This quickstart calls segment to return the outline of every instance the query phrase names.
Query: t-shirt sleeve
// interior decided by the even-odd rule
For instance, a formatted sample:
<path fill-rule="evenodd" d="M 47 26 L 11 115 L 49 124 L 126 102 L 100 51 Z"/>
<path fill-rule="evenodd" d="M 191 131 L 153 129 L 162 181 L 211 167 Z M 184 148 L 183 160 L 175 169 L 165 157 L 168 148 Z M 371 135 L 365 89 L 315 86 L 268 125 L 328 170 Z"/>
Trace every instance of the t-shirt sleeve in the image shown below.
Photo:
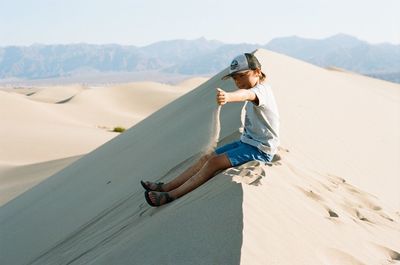
<path fill-rule="evenodd" d="M 259 104 L 257 105 L 253 102 L 252 102 L 255 106 L 260 107 L 265 107 L 267 102 L 267 88 L 262 85 L 258 85 L 254 87 L 249 90 L 252 91 L 257 95 L 258 101 Z"/>

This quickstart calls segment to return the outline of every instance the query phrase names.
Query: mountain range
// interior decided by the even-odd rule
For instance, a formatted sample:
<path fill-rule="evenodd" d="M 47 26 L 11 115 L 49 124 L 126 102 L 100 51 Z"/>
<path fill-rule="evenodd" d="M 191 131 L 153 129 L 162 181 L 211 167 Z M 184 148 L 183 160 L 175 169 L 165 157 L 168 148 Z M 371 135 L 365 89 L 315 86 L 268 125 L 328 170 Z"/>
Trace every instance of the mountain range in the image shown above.
<path fill-rule="evenodd" d="M 155 71 L 168 74 L 197 75 L 213 75 L 226 67 L 234 56 L 242 52 L 249 52 L 258 48 L 262 48 L 277 52 L 323 67 L 336 67 L 366 75 L 394 82 L 400 83 L 400 45 L 387 43 L 371 44 L 346 34 L 338 34 L 324 39 L 310 39 L 294 36 L 276 38 L 264 45 L 246 43 L 236 44 L 229 44 L 214 40 L 205 39 L 160 41 L 143 47 L 112 44 L 97 45 L 84 43 L 53 45 L 34 44 L 29 46 L 12 46 L 0 47 L 0 79 L 7 80 L 30 80 L 66 77 L 87 74 L 102 74 L 107 73 Z"/>

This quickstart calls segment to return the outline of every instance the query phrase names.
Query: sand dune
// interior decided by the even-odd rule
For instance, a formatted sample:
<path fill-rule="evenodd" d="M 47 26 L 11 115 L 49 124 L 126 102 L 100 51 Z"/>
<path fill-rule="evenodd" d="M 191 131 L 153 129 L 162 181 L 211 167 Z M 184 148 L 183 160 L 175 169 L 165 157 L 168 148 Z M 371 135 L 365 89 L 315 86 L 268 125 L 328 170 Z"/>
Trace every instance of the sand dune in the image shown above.
<path fill-rule="evenodd" d="M 42 102 L 53 103 L 57 103 L 65 101 L 71 98 L 82 91 L 87 88 L 81 85 L 72 85 L 68 86 L 60 86 L 42 87 L 36 92 L 31 93 L 33 94 L 28 94 L 30 99 Z"/>
<path fill-rule="evenodd" d="M 16 197 L 50 176 L 54 174 L 80 158 L 82 156 L 74 156 L 70 157 L 56 160 L 27 165 L 19 166 L 6 166 L 0 167 L 0 205 L 2 205 Z"/>
<path fill-rule="evenodd" d="M 254 161 L 223 171 L 195 191 L 163 207 L 151 209 L 145 201 L 139 181 L 143 179 L 168 181 L 197 159 L 200 151 L 208 144 L 213 110 L 215 109 L 215 87 L 233 91 L 233 83 L 219 80 L 226 70 L 152 114 L 144 120 L 0 208 L 1 246 L 0 263 L 6 264 L 253 264 L 392 264 L 400 260 L 400 232 L 399 195 L 396 189 L 399 185 L 399 139 L 400 127 L 398 123 L 399 85 L 347 73 L 324 69 L 270 51 L 260 50 L 257 55 L 266 69 L 277 100 L 281 116 L 281 147 L 279 151 L 283 159 L 271 167 Z M 220 146 L 238 137 L 242 103 L 231 103 L 222 108 Z"/>
<path fill-rule="evenodd" d="M 98 145 L 99 140 L 103 143 L 111 137 L 103 132 L 99 132 L 92 128 L 82 126 L 82 124 L 52 109 L 50 104 L 32 101 L 27 99 L 24 95 L 14 94 L 0 91 L 0 103 L 2 111 L 1 115 L 3 124 L 0 129 L 1 136 L 0 141 L 0 160 L 2 164 L 20 165 L 45 161 L 83 153 Z M 81 136 L 89 136 L 91 138 L 79 140 Z M 71 143 L 80 143 L 77 146 L 71 145 Z"/>
<path fill-rule="evenodd" d="M 131 84 L 91 89 L 85 89 L 81 86 L 71 87 L 59 87 L 39 89 L 34 95 L 28 96 L 0 91 L 0 104 L 2 108 L 2 117 L 3 125 L 1 129 L 2 138 L 0 140 L 0 144 L 3 148 L 0 152 L 0 163 L 5 164 L 18 165 L 42 162 L 87 153 L 117 135 L 109 131 L 115 127 L 120 126 L 128 128 L 164 105 L 190 90 L 175 87 L 152 82 L 140 82 Z M 53 104 L 68 99 L 63 104 Z"/>
<path fill-rule="evenodd" d="M 65 108 L 75 108 L 79 107 L 96 109 L 96 112 L 103 111 L 102 115 L 98 115 L 94 113 L 88 117 L 90 121 L 96 120 L 98 116 L 108 115 L 106 113 L 134 113 L 140 116 L 147 115 L 152 112 L 181 95 L 189 90 L 179 91 L 176 87 L 153 82 L 139 82 L 130 84 L 107 87 L 103 87 L 84 91 L 73 97 L 68 103 L 56 107 Z"/>
<path fill-rule="evenodd" d="M 72 160 L 67 157 L 86 154 L 119 134 L 112 132 L 113 128 L 120 126 L 127 129 L 161 107 L 195 87 L 186 87 L 170 86 L 153 82 L 139 82 L 134 83 L 104 87 L 87 88 L 78 85 L 72 86 L 38 87 L 24 89 L 6 89 L 0 90 L 0 101 L 2 122 L 0 144 L 0 170 L 5 169 L 0 174 L 0 206 L 62 168 L 59 163 L 52 160 L 66 161 L 62 165 L 67 166 Z M 37 178 L 28 172 L 33 168 Z M 3 179 L 13 179 L 12 185 Z"/>
<path fill-rule="evenodd" d="M 206 82 L 206 81 L 210 79 L 207 77 L 193 77 L 195 78 L 190 78 L 178 83 L 177 85 L 178 87 L 189 88 L 195 88 Z"/>

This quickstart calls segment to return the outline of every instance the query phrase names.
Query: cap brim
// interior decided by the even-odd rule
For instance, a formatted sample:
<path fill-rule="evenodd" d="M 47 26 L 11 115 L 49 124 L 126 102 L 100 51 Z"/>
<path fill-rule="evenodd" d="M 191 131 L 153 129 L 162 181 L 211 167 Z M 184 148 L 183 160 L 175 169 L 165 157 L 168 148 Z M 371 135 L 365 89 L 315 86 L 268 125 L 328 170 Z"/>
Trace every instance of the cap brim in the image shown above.
<path fill-rule="evenodd" d="M 245 69 L 247 70 L 243 70 L 231 73 L 222 77 L 222 78 L 220 79 L 225 80 L 229 78 L 236 74 L 240 73 L 244 73 L 251 70 L 252 69 Z"/>
<path fill-rule="evenodd" d="M 229 74 L 224 76 L 220 79 L 222 80 L 226 80 L 231 77 L 232 77 L 232 74 Z"/>

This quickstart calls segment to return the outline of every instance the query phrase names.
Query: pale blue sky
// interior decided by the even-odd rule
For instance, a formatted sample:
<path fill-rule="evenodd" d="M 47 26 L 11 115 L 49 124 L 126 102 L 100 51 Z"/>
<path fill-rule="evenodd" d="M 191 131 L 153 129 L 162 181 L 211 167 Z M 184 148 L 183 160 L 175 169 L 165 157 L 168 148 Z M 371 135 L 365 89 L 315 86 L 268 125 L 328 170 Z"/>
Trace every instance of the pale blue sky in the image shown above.
<path fill-rule="evenodd" d="M 247 1 L 227 0 L 203 0 L 199 1 L 183 0 L 36 0 L 0 0 L 0 46 L 11 45 L 29 45 L 35 43 L 53 44 L 82 42 L 99 44 L 104 43 L 115 43 L 141 46 L 161 40 L 182 39 L 195 39 L 203 36 L 208 39 L 214 39 L 230 43 L 242 42 L 264 44 L 276 37 L 295 35 L 310 38 L 323 38 L 339 33 L 349 34 L 371 43 L 387 42 L 400 44 L 400 0 L 273 0 L 251 0 Z"/>

